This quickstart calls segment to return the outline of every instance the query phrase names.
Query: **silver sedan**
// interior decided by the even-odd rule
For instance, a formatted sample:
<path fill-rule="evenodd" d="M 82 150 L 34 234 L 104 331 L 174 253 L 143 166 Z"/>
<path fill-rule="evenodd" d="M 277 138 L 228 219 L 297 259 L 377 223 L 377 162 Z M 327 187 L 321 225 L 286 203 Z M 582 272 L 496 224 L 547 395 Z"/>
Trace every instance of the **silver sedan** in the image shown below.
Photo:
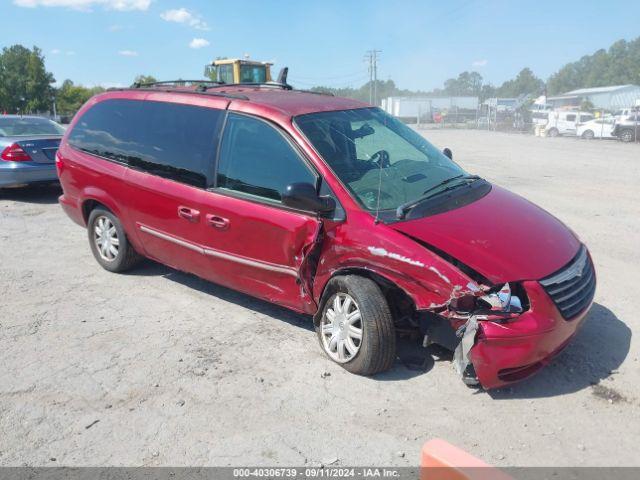
<path fill-rule="evenodd" d="M 0 187 L 10 187 L 42 182 L 52 182 L 58 180 L 55 165 L 55 155 L 65 128 L 46 118 L 32 116 L 2 115 L 0 119 Z"/>

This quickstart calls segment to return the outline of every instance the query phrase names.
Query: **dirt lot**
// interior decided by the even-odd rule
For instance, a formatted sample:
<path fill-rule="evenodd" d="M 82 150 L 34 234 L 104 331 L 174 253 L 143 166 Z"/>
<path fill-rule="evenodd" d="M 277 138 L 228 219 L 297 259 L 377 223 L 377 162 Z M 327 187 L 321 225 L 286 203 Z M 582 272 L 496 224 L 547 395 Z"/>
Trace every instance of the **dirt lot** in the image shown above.
<path fill-rule="evenodd" d="M 640 146 L 609 142 L 551 139 L 473 131 L 424 131 L 437 146 L 450 146 L 462 166 L 530 199 L 565 221 L 590 247 L 600 279 L 593 310 L 573 344 L 549 367 L 527 382 L 494 393 L 476 392 L 461 384 L 448 360 L 430 362 L 426 371 L 411 370 L 399 359 L 391 372 L 370 379 L 351 375 L 324 357 L 312 332 L 310 319 L 150 262 L 128 275 L 115 275 L 102 270 L 91 256 L 84 231 L 68 220 L 56 203 L 58 189 L 36 188 L 0 192 L 0 465 L 318 465 L 415 465 L 422 443 L 439 436 L 497 465 L 640 465 L 636 447 L 640 442 L 640 354 L 638 302 L 640 298 Z"/>

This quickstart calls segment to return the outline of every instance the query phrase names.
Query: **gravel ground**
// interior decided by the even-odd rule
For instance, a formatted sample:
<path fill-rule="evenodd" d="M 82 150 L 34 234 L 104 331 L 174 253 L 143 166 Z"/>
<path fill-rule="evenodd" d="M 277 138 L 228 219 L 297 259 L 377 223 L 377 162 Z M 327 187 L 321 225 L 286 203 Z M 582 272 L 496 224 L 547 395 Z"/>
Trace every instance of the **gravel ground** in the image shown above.
<path fill-rule="evenodd" d="M 590 247 L 600 279 L 593 310 L 573 343 L 553 363 L 534 378 L 510 388 L 488 393 L 471 390 L 458 381 L 450 362 L 434 357 L 423 371 L 409 368 L 399 359 L 391 372 L 370 379 L 351 375 L 324 357 L 312 332 L 310 319 L 148 261 L 128 275 L 113 275 L 100 268 L 90 254 L 85 232 L 68 219 L 56 203 L 58 189 L 43 187 L 0 191 L 0 465 L 71 465 L 75 466 L 206 465 L 416 465 L 421 444 L 438 436 L 494 464 L 508 466 L 640 465 L 636 447 L 640 442 L 640 341 L 631 333 L 639 329 L 640 266 L 640 146 L 562 138 L 549 139 L 474 131 L 423 131 L 436 145 L 452 147 L 457 161 L 467 168 L 536 202 L 567 223 Z"/>

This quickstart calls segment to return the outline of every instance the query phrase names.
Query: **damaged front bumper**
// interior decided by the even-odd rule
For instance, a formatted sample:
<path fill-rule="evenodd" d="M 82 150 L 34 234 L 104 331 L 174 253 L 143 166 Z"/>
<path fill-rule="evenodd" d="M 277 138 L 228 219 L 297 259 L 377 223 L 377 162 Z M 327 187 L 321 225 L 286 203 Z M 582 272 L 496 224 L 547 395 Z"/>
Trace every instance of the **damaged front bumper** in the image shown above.
<path fill-rule="evenodd" d="M 569 320 L 564 319 L 541 285 L 537 281 L 522 282 L 529 298 L 530 308 L 515 319 L 505 322 L 485 321 L 478 319 L 467 323 L 473 328 L 473 324 L 477 324 L 477 331 L 470 335 L 464 335 L 460 346 L 464 345 L 466 336 L 468 359 L 472 364 L 480 384 L 486 389 L 497 388 L 529 377 L 545 365 L 568 344 L 580 326 L 591 305 Z M 459 347 L 456 352 L 457 357 L 463 353 Z M 473 346 L 468 345 L 471 339 Z"/>

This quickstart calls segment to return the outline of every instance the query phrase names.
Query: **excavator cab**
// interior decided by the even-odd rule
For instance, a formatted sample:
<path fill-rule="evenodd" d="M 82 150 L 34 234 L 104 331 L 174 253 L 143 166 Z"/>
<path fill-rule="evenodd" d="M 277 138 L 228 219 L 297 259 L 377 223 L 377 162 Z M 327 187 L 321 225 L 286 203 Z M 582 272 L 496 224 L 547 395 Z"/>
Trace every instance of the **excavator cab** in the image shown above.
<path fill-rule="evenodd" d="M 256 61 L 245 59 L 223 59 L 214 61 L 205 67 L 205 75 L 213 81 L 228 84 L 237 84 L 241 83 L 252 84 L 264 84 L 272 81 L 270 68 L 273 63 Z"/>

